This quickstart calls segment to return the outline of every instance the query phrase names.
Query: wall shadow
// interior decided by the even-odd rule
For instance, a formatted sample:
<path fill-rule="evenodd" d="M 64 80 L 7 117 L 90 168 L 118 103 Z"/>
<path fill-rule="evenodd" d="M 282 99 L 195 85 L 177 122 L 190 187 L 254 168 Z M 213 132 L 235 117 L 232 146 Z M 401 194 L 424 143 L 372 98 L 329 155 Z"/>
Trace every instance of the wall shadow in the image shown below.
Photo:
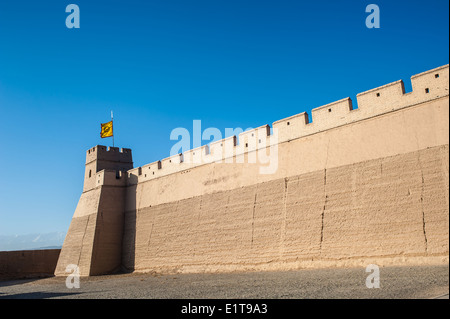
<path fill-rule="evenodd" d="M 32 282 L 35 281 L 51 277 L 53 276 L 47 276 L 49 277 L 31 278 L 15 278 L 0 280 L 0 288 L 3 287 L 18 285 L 19 285 Z"/>
<path fill-rule="evenodd" d="M 137 185 L 127 187 L 125 202 L 124 225 L 122 243 L 122 259 L 120 272 L 124 273 L 129 273 L 135 271 L 135 254 L 136 232 L 137 210 L 136 195 Z M 132 177 L 137 178 L 137 176 L 132 175 L 129 180 L 133 183 Z"/>
<path fill-rule="evenodd" d="M 0 299 L 43 299 L 61 297 L 82 294 L 74 292 L 72 293 L 51 292 L 31 292 L 29 293 L 21 293 L 9 295 L 4 296 L 0 295 Z"/>

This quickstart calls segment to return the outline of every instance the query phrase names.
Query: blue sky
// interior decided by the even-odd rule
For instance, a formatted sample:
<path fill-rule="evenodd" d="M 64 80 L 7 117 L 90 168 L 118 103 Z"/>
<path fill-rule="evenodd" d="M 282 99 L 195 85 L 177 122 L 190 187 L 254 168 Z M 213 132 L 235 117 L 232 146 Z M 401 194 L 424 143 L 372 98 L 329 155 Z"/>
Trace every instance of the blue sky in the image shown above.
<path fill-rule="evenodd" d="M 401 79 L 405 81 L 406 90 L 410 90 L 409 76 L 449 63 L 449 2 L 445 0 L 413 1 L 318 1 L 180 0 L 116 1 L 73 0 L 35 1 L 1 0 L 0 5 L 0 166 L 2 170 L 0 188 L 0 231 L 2 235 L 67 231 L 82 189 L 86 149 L 98 144 L 110 146 L 112 140 L 99 138 L 100 123 L 110 120 L 110 110 L 114 110 L 115 146 L 132 148 L 135 167 L 167 157 L 175 141 L 170 141 L 170 132 L 178 126 L 192 130 L 192 120 L 202 120 L 202 128 L 215 127 L 220 129 L 257 127 L 350 96 L 356 104 L 357 93 Z M 365 24 L 367 14 L 364 9 L 372 2 L 380 7 L 380 29 L 368 29 Z M 80 29 L 66 29 L 66 5 L 76 3 L 80 9 Z"/>

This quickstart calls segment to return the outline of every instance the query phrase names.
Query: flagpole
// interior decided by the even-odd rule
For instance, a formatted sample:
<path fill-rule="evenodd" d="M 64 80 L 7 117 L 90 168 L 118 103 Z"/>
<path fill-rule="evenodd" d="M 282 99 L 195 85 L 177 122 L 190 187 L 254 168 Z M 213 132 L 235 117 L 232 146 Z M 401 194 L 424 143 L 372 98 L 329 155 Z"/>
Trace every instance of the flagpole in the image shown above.
<path fill-rule="evenodd" d="M 114 146 L 114 126 L 112 122 L 113 133 L 112 136 L 113 144 L 113 148 Z M 113 112 L 111 109 L 111 120 L 113 123 Z"/>

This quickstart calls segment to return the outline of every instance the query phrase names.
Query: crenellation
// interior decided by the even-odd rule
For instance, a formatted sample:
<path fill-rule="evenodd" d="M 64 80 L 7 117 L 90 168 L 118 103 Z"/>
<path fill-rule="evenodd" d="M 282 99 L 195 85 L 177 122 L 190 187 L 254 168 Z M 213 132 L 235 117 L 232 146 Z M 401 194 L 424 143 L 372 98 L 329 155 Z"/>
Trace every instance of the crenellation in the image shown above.
<path fill-rule="evenodd" d="M 225 162 L 226 163 L 232 163 L 236 154 L 236 150 L 238 139 L 239 138 L 235 135 L 234 135 L 224 139 L 223 146 L 223 154 L 222 158 Z"/>
<path fill-rule="evenodd" d="M 108 186 L 125 186 L 127 185 L 127 181 L 126 174 L 121 171 L 112 170 L 108 170 L 106 169 L 101 171 L 96 174 L 97 183 L 96 187 L 105 185 Z"/>
<path fill-rule="evenodd" d="M 322 106 L 317 107 L 313 109 L 312 110 L 312 118 L 313 122 L 315 120 L 314 116 L 322 112 L 324 112 L 328 111 L 329 113 L 333 112 L 334 114 L 333 110 L 340 109 L 341 111 L 345 111 L 345 114 L 349 113 L 347 112 L 353 110 L 353 106 L 351 98 L 347 97 L 337 101 L 326 104 Z"/>
<path fill-rule="evenodd" d="M 169 174 L 177 171 L 177 164 L 179 164 L 178 160 L 179 158 L 178 154 L 161 160 L 162 168 L 162 172 Z"/>
<path fill-rule="evenodd" d="M 88 163 L 96 160 L 109 161 L 113 161 L 127 163 L 132 162 L 132 153 L 131 149 L 125 148 L 120 149 L 116 147 L 109 147 L 98 145 L 86 151 L 86 163 Z"/>
<path fill-rule="evenodd" d="M 191 149 L 183 153 L 183 158 L 182 158 L 184 163 L 190 163 L 194 162 L 194 153 L 197 152 Z"/>
<path fill-rule="evenodd" d="M 361 96 L 365 95 L 372 94 L 377 97 L 381 97 L 382 96 L 381 92 L 383 92 L 390 91 L 394 86 L 394 91 L 398 89 L 399 88 L 401 89 L 400 94 L 401 95 L 405 94 L 404 89 L 404 85 L 403 80 L 398 80 L 393 82 L 392 82 L 366 91 L 358 93 L 357 96 Z"/>
<path fill-rule="evenodd" d="M 266 124 L 250 130 L 248 130 L 243 132 L 239 134 L 238 139 L 239 137 L 239 143 L 238 147 L 237 154 L 241 154 L 254 151 L 258 149 L 258 139 L 262 137 L 263 138 L 267 138 L 270 134 L 270 125 Z"/>
<path fill-rule="evenodd" d="M 448 66 L 434 69 L 411 77 L 413 91 L 418 99 L 423 100 L 440 97 L 448 95 L 449 89 L 448 85 L 449 77 L 449 70 Z"/>
<path fill-rule="evenodd" d="M 316 108 L 312 109 L 312 127 L 316 127 L 316 131 L 321 131 L 344 124 L 347 122 L 350 113 L 354 110 L 352 100 L 348 97 Z"/>
<path fill-rule="evenodd" d="M 406 93 L 403 80 L 396 81 L 356 94 L 357 108 L 353 104 L 352 98 L 348 97 L 312 109 L 310 122 L 308 113 L 304 112 L 273 122 L 272 128 L 277 130 L 277 144 L 311 135 L 316 133 L 376 116 L 412 105 L 448 95 L 449 66 L 446 65 L 418 74 L 411 77 L 413 91 Z M 128 171 L 128 176 L 136 176 L 130 184 L 149 180 L 213 162 L 242 163 L 245 155 L 248 161 L 257 156 L 253 152 L 272 144 L 271 126 L 267 124 L 230 137 L 177 154 L 153 163 L 156 167 L 151 173 L 146 171 L 140 175 L 138 167 Z M 119 152 L 117 148 L 97 146 L 88 151 L 88 156 L 94 156 L 95 150 L 100 151 L 102 158 L 106 154 L 115 154 Z M 120 154 L 131 155 L 131 149 L 121 149 Z M 143 166 L 144 170 L 151 164 Z M 424 90 L 428 88 L 428 93 Z"/>
<path fill-rule="evenodd" d="M 192 163 L 201 163 L 202 161 L 203 156 L 207 155 L 206 154 L 206 146 L 201 146 L 186 152 L 189 154 L 191 154 L 191 156 L 190 158 Z"/>
<path fill-rule="evenodd" d="M 85 179 L 84 182 L 83 191 L 88 191 L 100 185 L 100 182 L 95 178 L 95 174 L 105 169 L 115 171 L 115 175 L 120 176 L 122 171 L 127 171 L 132 168 L 133 168 L 132 153 L 131 149 L 125 148 L 120 149 L 116 147 L 109 147 L 98 145 L 86 151 Z"/>
<path fill-rule="evenodd" d="M 281 120 L 276 121 L 272 123 L 273 128 L 278 130 L 279 142 L 283 142 L 291 140 L 299 137 L 306 134 L 307 132 L 312 130 L 312 123 L 309 122 L 309 117 L 307 112 L 302 112 L 302 113 L 295 115 L 289 117 Z"/>
<path fill-rule="evenodd" d="M 232 158 L 235 154 L 235 149 L 237 141 L 237 137 L 234 135 L 229 137 L 213 142 L 209 144 L 211 157 L 205 158 L 206 162 L 220 162 L 228 158 Z M 197 162 L 194 164 L 202 164 L 202 162 Z"/>
<path fill-rule="evenodd" d="M 205 157 L 205 160 L 207 160 L 207 163 L 220 161 L 223 158 L 224 140 L 223 138 L 222 140 L 220 140 L 209 143 L 209 151 L 210 151 L 207 157 Z"/>
<path fill-rule="evenodd" d="M 361 93 L 357 94 L 357 100 L 358 108 L 362 111 L 360 115 L 361 117 L 365 116 L 368 117 L 379 114 L 394 110 L 403 104 L 405 100 L 403 99 L 405 94 L 404 84 L 402 80 L 401 80 Z"/>

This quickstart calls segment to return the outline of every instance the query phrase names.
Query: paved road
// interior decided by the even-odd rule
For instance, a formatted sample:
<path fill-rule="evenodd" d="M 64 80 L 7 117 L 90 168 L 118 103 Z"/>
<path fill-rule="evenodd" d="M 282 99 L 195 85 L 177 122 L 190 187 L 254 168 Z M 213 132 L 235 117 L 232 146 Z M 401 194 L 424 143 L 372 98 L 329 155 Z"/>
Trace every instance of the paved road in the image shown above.
<path fill-rule="evenodd" d="M 217 299 L 236 298 L 252 298 L 256 299 L 265 298 L 275 299 L 294 298 L 346 298 L 448 298 L 449 290 L 449 267 L 445 266 L 395 267 L 386 267 L 380 268 L 380 288 L 374 288 L 370 289 L 366 287 L 366 277 L 371 274 L 366 272 L 365 268 L 306 270 L 279 272 L 261 272 L 214 274 L 188 274 L 166 275 L 144 274 L 129 274 L 84 278 L 80 278 L 80 288 L 68 289 L 65 284 L 66 278 L 60 277 L 32 280 L 0 281 L 0 299 L 51 298 L 89 299 L 106 298 L 162 298 L 166 299 L 179 298 L 213 298 Z"/>

